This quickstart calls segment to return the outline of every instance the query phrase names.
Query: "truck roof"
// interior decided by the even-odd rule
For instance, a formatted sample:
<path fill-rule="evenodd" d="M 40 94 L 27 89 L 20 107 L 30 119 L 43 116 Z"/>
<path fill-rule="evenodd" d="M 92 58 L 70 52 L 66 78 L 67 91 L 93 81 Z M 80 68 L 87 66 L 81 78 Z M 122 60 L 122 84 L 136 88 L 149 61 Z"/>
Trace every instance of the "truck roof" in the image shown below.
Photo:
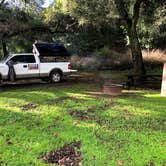
<path fill-rule="evenodd" d="M 32 53 L 17 53 L 13 54 L 9 54 L 13 56 L 16 55 L 28 55 L 26 56 L 31 55 L 35 55 Z"/>

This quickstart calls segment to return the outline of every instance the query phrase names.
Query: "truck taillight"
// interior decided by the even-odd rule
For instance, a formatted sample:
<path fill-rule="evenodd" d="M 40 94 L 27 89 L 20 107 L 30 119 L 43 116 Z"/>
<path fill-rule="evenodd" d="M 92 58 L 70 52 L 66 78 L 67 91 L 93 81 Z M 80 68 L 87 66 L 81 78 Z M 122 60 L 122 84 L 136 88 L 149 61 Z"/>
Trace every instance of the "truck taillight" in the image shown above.
<path fill-rule="evenodd" d="M 68 65 L 68 69 L 72 69 L 72 64 L 70 62 Z"/>

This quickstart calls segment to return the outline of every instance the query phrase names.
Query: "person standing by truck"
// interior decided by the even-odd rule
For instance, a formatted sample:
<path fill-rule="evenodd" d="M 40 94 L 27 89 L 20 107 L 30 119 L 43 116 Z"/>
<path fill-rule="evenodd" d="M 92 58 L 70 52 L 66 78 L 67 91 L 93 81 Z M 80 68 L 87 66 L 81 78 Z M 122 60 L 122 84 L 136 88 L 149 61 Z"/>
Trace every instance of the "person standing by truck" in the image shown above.
<path fill-rule="evenodd" d="M 13 64 L 14 66 L 14 62 L 11 60 L 10 59 L 7 63 L 7 64 L 9 68 L 8 75 L 8 79 L 13 82 L 15 81 L 15 72 Z"/>

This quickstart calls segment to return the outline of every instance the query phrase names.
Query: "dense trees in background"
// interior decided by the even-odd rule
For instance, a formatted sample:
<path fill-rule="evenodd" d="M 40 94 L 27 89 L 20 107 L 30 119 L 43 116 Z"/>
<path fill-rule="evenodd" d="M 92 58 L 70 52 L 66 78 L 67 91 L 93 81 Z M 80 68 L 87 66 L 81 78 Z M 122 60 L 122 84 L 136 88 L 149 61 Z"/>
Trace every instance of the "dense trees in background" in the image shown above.
<path fill-rule="evenodd" d="M 28 4 L 23 1 L 22 2 L 22 3 L 18 5 L 16 4 L 11 4 L 3 2 L 1 2 L 0 11 L 0 38 L 2 45 L 3 54 L 5 55 L 7 53 L 6 46 L 6 45 L 10 45 L 11 42 L 13 45 L 13 40 L 14 41 L 22 41 L 25 37 L 28 41 L 29 39 L 29 35 L 33 29 L 42 23 L 40 18 L 36 16 L 40 11 L 37 7 L 39 6 L 33 6 L 36 4 Z M 27 42 L 25 39 L 24 42 L 20 45 L 24 46 L 25 42 L 26 44 Z M 17 42 L 14 42 L 15 43 L 14 45 L 17 46 Z M 11 51 L 10 48 L 9 51 Z"/>
<path fill-rule="evenodd" d="M 43 10 L 40 5 L 44 4 L 42 0 L 37 2 L 29 0 L 17 0 L 19 1 L 9 3 L 5 1 L 1 1 L 0 10 L 0 32 L 1 50 L 1 54 L 7 55 L 7 49 L 9 53 L 10 52 L 23 52 L 23 50 L 27 52 L 30 52 L 32 48 L 32 44 L 35 39 L 37 39 L 47 41 L 53 41 L 54 34 L 63 34 L 68 32 L 68 28 L 66 28 L 70 23 L 69 24 L 70 21 L 68 17 L 66 17 L 66 21 L 62 21 L 64 20 L 64 16 L 65 15 L 61 14 L 62 18 L 62 20 L 60 16 L 53 20 L 58 20 L 52 25 L 49 21 L 49 24 L 46 20 L 45 22 L 42 14 Z"/>
<path fill-rule="evenodd" d="M 114 9 L 111 1 L 103 0 L 98 1 L 96 0 L 87 1 L 83 0 L 73 0 L 69 1 L 65 0 L 61 1 L 62 0 L 57 0 L 56 3 L 45 11 L 44 10 L 45 21 L 51 25 L 57 25 L 56 21 L 60 21 L 62 25 L 61 26 L 65 23 L 65 19 L 74 20 L 72 24 L 68 25 L 70 33 L 64 35 L 64 36 L 60 35 L 61 40 L 63 38 L 67 43 L 72 45 L 72 49 L 74 52 L 81 53 L 87 51 L 93 51 L 101 48 L 105 46 L 111 47 L 120 46 L 125 46 L 125 36 L 122 29 L 120 27 L 120 19 L 118 19 L 114 13 Z M 58 41 L 59 35 L 54 35 L 55 39 Z"/>
<path fill-rule="evenodd" d="M 40 8 L 44 1 L 42 0 L 35 1 L 29 0 L 18 0 L 22 3 L 21 7 L 8 5 L 2 0 L 0 2 L 0 30 L 1 50 L 6 54 L 8 50 L 10 52 L 31 51 L 31 45 L 35 38 L 46 41 L 53 41 L 62 42 L 66 44 L 72 53 L 76 53 L 80 55 L 85 55 L 89 52 L 96 52 L 96 51 L 106 47 L 117 50 L 121 48 L 126 48 L 126 45 L 130 45 L 132 53 L 134 68 L 134 72 L 141 75 L 145 73 L 144 66 L 143 66 L 141 50 L 143 48 L 149 49 L 156 48 L 160 48 L 165 49 L 166 27 L 165 23 L 166 17 L 166 5 L 164 0 L 69 0 L 57 0 L 47 9 Z"/>

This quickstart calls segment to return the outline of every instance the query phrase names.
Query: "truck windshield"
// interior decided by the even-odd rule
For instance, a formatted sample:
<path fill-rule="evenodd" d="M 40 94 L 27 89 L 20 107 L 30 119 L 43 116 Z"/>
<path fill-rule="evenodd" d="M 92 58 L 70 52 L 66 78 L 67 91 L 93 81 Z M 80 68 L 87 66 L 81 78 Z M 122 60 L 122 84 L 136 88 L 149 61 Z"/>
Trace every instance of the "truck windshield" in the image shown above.
<path fill-rule="evenodd" d="M 0 60 L 2 63 L 3 63 L 13 55 L 8 55 L 4 57 Z"/>

